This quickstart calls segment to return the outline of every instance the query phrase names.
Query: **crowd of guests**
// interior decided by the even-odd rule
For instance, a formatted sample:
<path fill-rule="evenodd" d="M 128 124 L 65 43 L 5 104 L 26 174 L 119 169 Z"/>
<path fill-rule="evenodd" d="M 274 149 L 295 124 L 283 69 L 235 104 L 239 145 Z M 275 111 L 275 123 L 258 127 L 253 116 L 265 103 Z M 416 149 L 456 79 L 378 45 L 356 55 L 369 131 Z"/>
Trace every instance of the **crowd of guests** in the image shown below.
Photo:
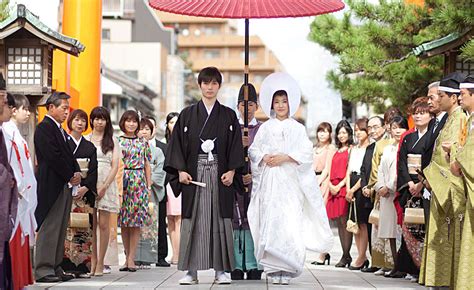
<path fill-rule="evenodd" d="M 70 111 L 68 94 L 54 91 L 44 102 L 47 113 L 34 132 L 34 155 L 19 130 L 29 119 L 29 102 L 25 96 L 6 93 L 4 79 L 0 78 L 0 227 L 0 288 L 18 289 L 34 282 L 56 282 L 107 274 L 118 261 L 117 232 L 120 228 L 126 260 L 119 270 L 133 272 L 155 265 L 168 268 L 167 228 L 172 246 L 171 262 L 187 272 L 179 284 L 197 284 L 197 270 L 215 268 L 217 284 L 229 284 L 231 280 L 260 280 L 263 268 L 275 284 L 288 284 L 290 279 L 302 274 L 305 247 L 291 234 L 282 235 L 289 243 L 273 245 L 284 249 L 291 241 L 296 257 L 273 257 L 261 243 L 266 227 L 260 221 L 279 209 L 262 206 L 272 194 L 286 195 L 285 186 L 271 186 L 261 183 L 252 191 L 255 181 L 271 180 L 276 184 L 282 180 L 273 177 L 287 170 L 286 178 L 300 188 L 301 204 L 294 204 L 297 213 L 312 203 L 314 209 L 319 208 L 319 200 L 314 198 L 314 189 L 319 187 L 326 210 L 309 212 L 308 217 L 315 229 L 328 229 L 326 216 L 337 228 L 343 255 L 335 266 L 392 278 L 403 278 L 432 287 L 450 286 L 460 289 L 472 288 L 473 183 L 472 140 L 474 124 L 474 79 L 456 73 L 428 86 L 428 96 L 415 99 L 408 113 L 413 123 L 397 108 L 389 108 L 384 115 L 357 119 L 353 125 L 342 119 L 334 129 L 326 121 L 317 126 L 312 169 L 316 175 L 316 180 L 309 167 L 311 186 L 303 182 L 305 158 L 306 132 L 291 117 L 298 107 L 299 98 L 291 94 L 291 85 L 283 90 L 277 75 L 279 89 L 267 96 L 263 109 L 270 118 L 259 136 L 257 132 L 262 125 L 254 116 L 258 106 L 256 89 L 250 85 L 245 99 L 243 86 L 238 97 L 238 115 L 216 101 L 222 74 L 215 68 L 204 68 L 198 79 L 204 97 L 198 104 L 185 109 L 181 114 L 171 112 L 166 119 L 165 138 L 159 141 L 156 136 L 157 123 L 153 117 L 141 115 L 133 110 L 126 111 L 119 120 L 120 134 L 115 135 L 108 109 L 96 106 L 89 114 L 80 109 Z M 328 251 L 332 245 L 332 233 L 318 233 L 321 251 Z M 273 224 L 271 231 L 290 225 L 294 218 L 289 211 L 286 219 Z M 330 264 L 330 252 L 323 252 L 313 264 Z M 250 158 L 261 162 L 243 163 L 243 148 L 250 147 Z M 282 270 L 282 262 L 298 266 L 294 271 Z M 358 256 L 354 261 L 350 253 L 354 238 Z M 244 103 L 248 104 L 247 123 L 244 119 Z M 295 134 L 296 138 L 284 139 L 285 134 Z M 259 193 L 259 200 L 252 199 L 250 194 Z M 267 245 L 275 234 L 268 232 Z M 277 154 L 292 149 L 287 155 Z M 323 212 L 324 218 L 313 215 Z"/>
<path fill-rule="evenodd" d="M 428 96 L 415 99 L 409 111 L 413 124 L 411 129 L 406 117 L 396 108 L 389 108 L 382 118 L 378 116 L 358 119 L 352 127 L 346 120 L 338 122 L 335 131 L 335 143 L 331 140 L 332 126 L 324 121 L 317 128 L 313 167 L 326 203 L 327 215 L 337 226 L 343 254 L 336 266 L 392 278 L 403 278 L 428 286 L 438 287 L 449 286 L 458 289 L 471 289 L 473 283 L 472 272 L 467 261 L 473 257 L 471 245 L 473 232 L 472 223 L 472 175 L 473 153 L 472 149 L 473 119 L 473 78 L 454 73 L 440 81 L 428 85 Z M 330 253 L 321 253 L 320 258 L 312 264 L 322 265 L 330 262 Z M 358 256 L 354 261 L 350 253 L 353 236 L 357 249 Z M 369 262 L 367 249 L 371 253 Z"/>
<path fill-rule="evenodd" d="M 30 103 L 24 95 L 12 95 L 6 92 L 4 80 L 0 85 L 1 102 L 0 107 L 0 144 L 1 150 L 0 169 L 2 197 L 1 201 L 0 252 L 0 289 L 20 289 L 34 282 L 56 282 L 107 274 L 111 272 L 111 266 L 118 264 L 117 227 L 120 227 L 126 260 L 120 271 L 136 272 L 137 267 L 148 268 L 153 264 L 162 267 L 171 266 L 165 259 L 168 255 L 166 223 L 167 211 L 173 252 L 172 262 L 177 264 L 181 208 L 180 199 L 166 193 L 166 175 L 163 169 L 166 150 L 166 144 L 177 118 L 177 113 L 168 114 L 166 128 L 166 138 L 161 141 L 156 139 L 156 123 L 154 117 L 142 117 L 135 111 L 125 111 L 119 123 L 121 133 L 115 136 L 109 112 L 105 107 L 96 107 L 88 114 L 80 109 L 70 111 L 68 94 L 56 91 L 48 97 L 44 104 L 48 113 L 36 128 L 34 136 L 34 154 L 29 151 L 28 144 L 19 129 L 30 120 Z M 90 126 L 91 133 L 84 134 Z"/>

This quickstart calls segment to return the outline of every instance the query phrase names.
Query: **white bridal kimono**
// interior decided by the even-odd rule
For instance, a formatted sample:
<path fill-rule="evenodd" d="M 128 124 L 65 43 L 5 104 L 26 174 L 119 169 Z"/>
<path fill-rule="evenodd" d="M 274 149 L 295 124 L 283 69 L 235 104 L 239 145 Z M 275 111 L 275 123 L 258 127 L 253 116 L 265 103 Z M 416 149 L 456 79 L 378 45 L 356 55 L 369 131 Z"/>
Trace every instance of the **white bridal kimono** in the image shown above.
<path fill-rule="evenodd" d="M 307 136 L 304 126 L 291 118 L 282 121 L 272 118 L 261 126 L 249 151 L 252 168 L 253 184 L 252 197 L 248 210 L 248 219 L 255 246 L 255 257 L 267 274 L 282 271 L 288 272 L 291 277 L 297 277 L 302 273 L 304 265 L 306 248 L 318 252 L 329 252 L 333 245 L 333 236 L 328 221 L 326 210 L 316 177 L 312 168 L 313 157 L 312 144 Z M 263 157 L 267 154 L 276 154 L 279 153 L 287 154 L 299 164 L 291 162 L 272 168 L 263 163 Z"/>

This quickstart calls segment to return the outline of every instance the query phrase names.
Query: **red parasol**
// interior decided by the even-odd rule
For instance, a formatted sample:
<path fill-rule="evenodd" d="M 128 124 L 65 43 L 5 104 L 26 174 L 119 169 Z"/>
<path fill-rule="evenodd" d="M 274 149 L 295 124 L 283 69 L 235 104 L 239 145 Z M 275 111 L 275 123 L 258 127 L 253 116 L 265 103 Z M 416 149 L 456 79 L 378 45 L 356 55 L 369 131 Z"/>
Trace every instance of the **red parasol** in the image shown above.
<path fill-rule="evenodd" d="M 264 18 L 304 17 L 330 13 L 343 9 L 344 5 L 342 1 L 338 0 L 149 0 L 150 6 L 158 10 L 177 14 L 206 17 L 221 18 L 237 18 L 241 19 Z"/>
<path fill-rule="evenodd" d="M 249 61 L 249 19 L 262 18 L 275 18 L 298 17 L 312 16 L 330 13 L 343 9 L 345 5 L 341 0 L 149 0 L 150 6 L 155 9 L 176 14 L 204 17 L 219 18 L 232 18 L 245 19 L 245 29 L 244 86 L 244 102 L 245 106 L 244 123 L 244 136 L 248 136 L 248 77 L 249 69 L 248 65 Z M 248 162 L 247 152 L 248 148 L 245 149 L 246 162 Z"/>

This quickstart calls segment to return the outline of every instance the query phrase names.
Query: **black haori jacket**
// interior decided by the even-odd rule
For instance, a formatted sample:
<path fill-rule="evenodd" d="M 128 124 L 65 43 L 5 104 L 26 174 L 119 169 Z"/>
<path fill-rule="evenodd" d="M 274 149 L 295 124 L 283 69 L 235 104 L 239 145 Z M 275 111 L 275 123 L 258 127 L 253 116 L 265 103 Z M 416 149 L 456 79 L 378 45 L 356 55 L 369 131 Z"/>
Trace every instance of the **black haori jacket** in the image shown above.
<path fill-rule="evenodd" d="M 170 174 L 170 184 L 176 197 L 182 193 L 182 218 L 191 218 L 196 188 L 195 184 L 186 185 L 179 183 L 178 171 L 184 171 L 190 174 L 193 180 L 197 180 L 197 169 L 198 155 L 204 153 L 201 149 L 201 140 L 214 139 L 216 145 L 213 151 L 218 157 L 218 169 L 219 199 L 222 218 L 233 218 L 234 194 L 236 187 L 240 188 L 241 173 L 244 167 L 244 156 L 239 122 L 234 111 L 216 101 L 205 127 L 203 128 L 208 115 L 204 103 L 201 101 L 196 104 L 186 108 L 180 113 L 168 145 L 164 170 Z M 233 184 L 227 188 L 221 181 L 221 175 L 230 170 L 236 170 Z"/>

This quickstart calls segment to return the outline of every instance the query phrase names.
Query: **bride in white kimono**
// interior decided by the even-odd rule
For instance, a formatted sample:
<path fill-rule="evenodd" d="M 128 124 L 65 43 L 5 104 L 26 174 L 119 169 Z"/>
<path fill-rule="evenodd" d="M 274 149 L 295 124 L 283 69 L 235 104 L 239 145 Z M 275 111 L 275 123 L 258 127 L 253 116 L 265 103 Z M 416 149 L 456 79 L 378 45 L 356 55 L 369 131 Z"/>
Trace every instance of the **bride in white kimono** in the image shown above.
<path fill-rule="evenodd" d="M 329 225 L 325 207 L 315 174 L 312 170 L 312 142 L 308 139 L 304 125 L 291 118 L 299 107 L 301 92 L 295 80 L 286 73 L 274 73 L 266 78 L 262 84 L 260 95 L 260 105 L 270 119 L 261 126 L 249 151 L 252 168 L 253 184 L 252 197 L 248 210 L 248 219 L 255 246 L 255 255 L 259 264 L 271 279 L 273 284 L 288 284 L 290 279 L 297 277 L 302 273 L 305 261 L 305 250 L 309 249 L 318 252 L 329 252 L 333 244 L 333 236 Z"/>

